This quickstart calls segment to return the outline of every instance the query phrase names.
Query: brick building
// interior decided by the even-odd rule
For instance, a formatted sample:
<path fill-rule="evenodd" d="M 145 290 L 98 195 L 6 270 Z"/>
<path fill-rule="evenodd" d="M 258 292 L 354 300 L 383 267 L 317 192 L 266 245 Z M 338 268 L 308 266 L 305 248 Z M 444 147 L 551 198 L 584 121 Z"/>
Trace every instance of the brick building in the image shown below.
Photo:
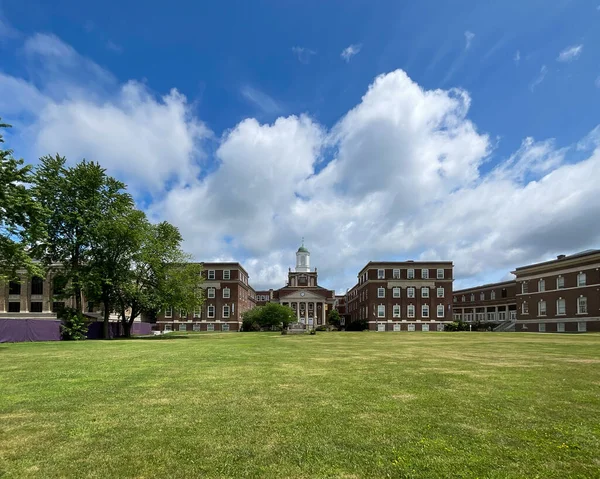
<path fill-rule="evenodd" d="M 444 329 L 444 325 L 452 321 L 452 301 L 453 263 L 448 261 L 432 262 L 407 262 L 370 262 L 358 273 L 358 283 L 346 293 L 346 314 L 350 321 L 367 320 L 370 330 L 383 331 L 440 331 Z"/>
<path fill-rule="evenodd" d="M 567 256 L 561 255 L 550 261 L 519 267 L 515 271 L 517 292 L 516 296 L 517 316 L 516 331 L 539 332 L 575 332 L 600 331 L 600 250 L 588 250 Z"/>
<path fill-rule="evenodd" d="M 510 281 L 489 284 L 458 290 L 453 292 L 453 317 L 455 321 L 476 322 L 487 322 L 500 324 L 504 322 L 513 322 L 517 320 L 516 301 L 516 282 L 514 280 Z"/>
<path fill-rule="evenodd" d="M 249 284 L 248 272 L 238 263 L 232 262 L 202 263 L 204 280 L 203 285 L 205 302 L 202 307 L 192 311 L 176 311 L 168 306 L 157 318 L 157 323 L 159 331 L 240 331 L 242 321 L 241 314 L 255 306 L 255 294 L 253 289 Z"/>

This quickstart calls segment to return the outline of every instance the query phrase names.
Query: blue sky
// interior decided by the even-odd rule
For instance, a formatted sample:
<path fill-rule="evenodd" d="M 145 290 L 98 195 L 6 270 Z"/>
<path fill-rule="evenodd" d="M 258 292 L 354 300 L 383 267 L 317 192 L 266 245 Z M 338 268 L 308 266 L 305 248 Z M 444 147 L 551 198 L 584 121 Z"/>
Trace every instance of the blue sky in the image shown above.
<path fill-rule="evenodd" d="M 57 149 L 75 162 L 81 155 L 101 162 L 110 172 L 128 182 L 140 203 L 153 218 L 171 220 L 183 230 L 187 248 L 199 259 L 236 259 L 246 264 L 258 287 L 281 285 L 300 237 L 305 236 L 324 285 L 341 290 L 352 285 L 357 271 L 370 259 L 439 258 L 455 260 L 458 286 L 503 279 L 513 266 L 598 244 L 599 232 L 580 214 L 567 220 L 559 207 L 548 211 L 547 204 L 561 204 L 553 183 L 560 174 L 575 183 L 583 171 L 570 171 L 570 165 L 595 169 L 600 103 L 600 1 L 417 2 L 313 1 L 127 2 L 23 1 L 0 0 L 0 116 L 14 125 L 10 146 L 29 161 Z M 570 209 L 599 194 L 592 183 L 578 198 L 568 197 Z M 529 204 L 517 219 L 490 226 L 495 214 L 508 218 L 523 201 Z M 457 156 L 435 178 L 436 161 Z M 596 199 L 579 210 L 598 214 Z M 546 219 L 524 233 L 522 227 L 541 217 Z M 372 106 L 362 98 L 371 87 Z M 416 194 L 406 195 L 414 184 L 422 185 Z M 389 75 L 378 85 L 375 80 L 379 75 Z M 442 217 L 430 217 L 433 207 Z"/>

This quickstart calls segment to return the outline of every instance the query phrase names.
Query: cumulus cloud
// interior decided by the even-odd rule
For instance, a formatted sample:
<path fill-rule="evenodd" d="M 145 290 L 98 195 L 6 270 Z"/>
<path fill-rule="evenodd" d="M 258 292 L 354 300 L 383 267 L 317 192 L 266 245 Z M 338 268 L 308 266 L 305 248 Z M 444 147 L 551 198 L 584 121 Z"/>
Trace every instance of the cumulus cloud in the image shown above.
<path fill-rule="evenodd" d="M 560 62 L 571 62 L 579 58 L 581 54 L 583 49 L 583 44 L 571 46 L 566 48 L 560 52 L 556 60 Z"/>
<path fill-rule="evenodd" d="M 359 53 L 362 47 L 362 44 L 351 44 L 351 45 L 347 47 L 342 51 L 340 57 L 348 63 L 351 59 L 354 56 Z"/>

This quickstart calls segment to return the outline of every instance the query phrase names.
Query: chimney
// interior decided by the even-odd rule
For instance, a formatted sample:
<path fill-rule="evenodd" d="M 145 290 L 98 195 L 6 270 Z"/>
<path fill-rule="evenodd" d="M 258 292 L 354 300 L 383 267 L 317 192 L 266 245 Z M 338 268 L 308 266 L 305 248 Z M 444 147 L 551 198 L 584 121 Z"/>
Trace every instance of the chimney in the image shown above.
<path fill-rule="evenodd" d="M 567 256 L 563 254 L 559 255 L 557 257 L 558 261 L 559 260 L 563 259 Z"/>

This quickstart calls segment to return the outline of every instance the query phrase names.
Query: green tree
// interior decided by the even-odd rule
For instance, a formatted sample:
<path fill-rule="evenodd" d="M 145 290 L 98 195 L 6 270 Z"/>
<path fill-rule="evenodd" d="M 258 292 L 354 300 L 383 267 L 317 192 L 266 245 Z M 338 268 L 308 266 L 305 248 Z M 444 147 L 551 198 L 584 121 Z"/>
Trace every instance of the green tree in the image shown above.
<path fill-rule="evenodd" d="M 262 328 L 287 328 L 289 324 L 296 320 L 296 314 L 292 308 L 276 303 L 269 303 L 263 306 L 256 307 L 251 310 L 247 311 L 242 314 L 243 330 L 254 330 L 252 325 L 257 324 Z"/>
<path fill-rule="evenodd" d="M 31 181 L 31 166 L 25 165 L 23 160 L 13 158 L 11 149 L 4 149 L 0 147 L 0 279 L 14 279 L 18 268 L 26 268 L 30 275 L 42 275 L 41 265 L 33 260 L 29 253 L 28 246 L 42 239 L 44 231 L 40 222 L 41 214 L 41 209 L 33 199 L 28 185 Z M 4 141 L 1 130 L 11 126 L 0 121 L 0 146 Z"/>
<path fill-rule="evenodd" d="M 337 328 L 339 328 L 341 324 L 341 318 L 339 312 L 335 309 L 333 309 L 329 311 L 328 316 L 328 323 L 333 326 Z"/>

